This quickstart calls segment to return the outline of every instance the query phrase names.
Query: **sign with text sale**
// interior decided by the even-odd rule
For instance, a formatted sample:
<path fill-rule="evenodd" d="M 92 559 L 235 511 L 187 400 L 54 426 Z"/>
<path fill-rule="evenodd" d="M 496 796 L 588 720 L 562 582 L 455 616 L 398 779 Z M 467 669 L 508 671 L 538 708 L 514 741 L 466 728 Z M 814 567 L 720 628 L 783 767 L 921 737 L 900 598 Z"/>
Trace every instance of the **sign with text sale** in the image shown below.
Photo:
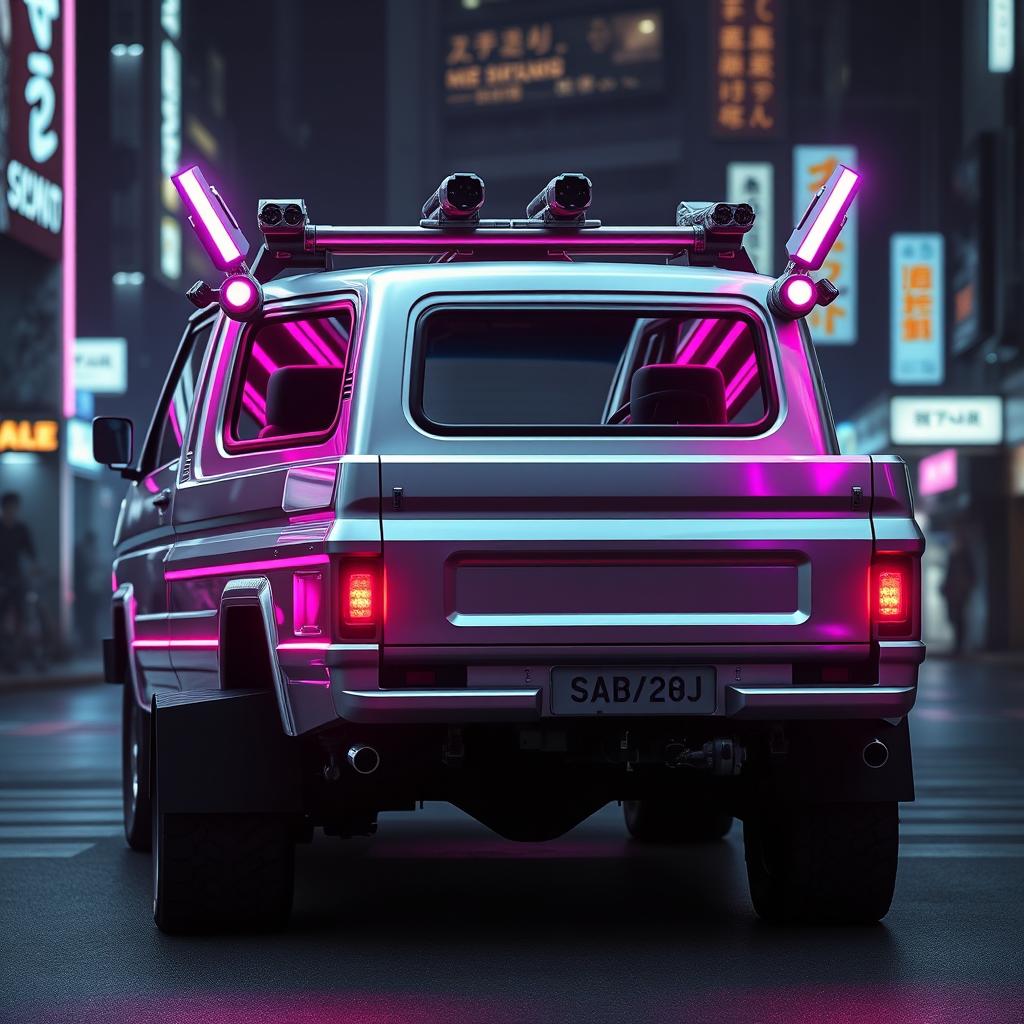
<path fill-rule="evenodd" d="M 893 384 L 941 384 L 944 377 L 944 240 L 940 233 L 901 233 L 890 236 L 890 376 Z"/>
<path fill-rule="evenodd" d="M 858 293 L 857 270 L 857 207 L 855 202 L 849 210 L 846 223 L 822 266 L 820 276 L 828 278 L 841 290 L 837 299 L 826 307 L 815 307 L 806 319 L 816 345 L 853 344 L 857 338 L 857 315 Z M 793 179 L 794 187 L 793 224 L 799 223 L 812 197 L 824 185 L 838 163 L 857 169 L 857 149 L 852 146 L 815 146 L 794 146 L 793 159 Z"/>

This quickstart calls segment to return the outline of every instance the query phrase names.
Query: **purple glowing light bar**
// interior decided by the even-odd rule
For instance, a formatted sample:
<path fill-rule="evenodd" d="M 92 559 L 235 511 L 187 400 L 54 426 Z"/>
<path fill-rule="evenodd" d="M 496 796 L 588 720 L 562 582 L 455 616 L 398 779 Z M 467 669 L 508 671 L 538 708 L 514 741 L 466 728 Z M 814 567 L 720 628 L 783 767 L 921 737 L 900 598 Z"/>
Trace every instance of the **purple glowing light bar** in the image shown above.
<path fill-rule="evenodd" d="M 838 163 L 825 185 L 815 194 L 803 216 L 787 242 L 786 251 L 790 260 L 803 270 L 819 270 L 845 222 L 846 215 L 860 186 L 860 175 L 844 165 Z"/>
<path fill-rule="evenodd" d="M 170 177 L 189 213 L 189 220 L 214 266 L 225 272 L 235 271 L 243 262 L 249 247 L 248 241 L 223 199 L 214 187 L 208 183 L 198 166 L 192 166 Z"/>

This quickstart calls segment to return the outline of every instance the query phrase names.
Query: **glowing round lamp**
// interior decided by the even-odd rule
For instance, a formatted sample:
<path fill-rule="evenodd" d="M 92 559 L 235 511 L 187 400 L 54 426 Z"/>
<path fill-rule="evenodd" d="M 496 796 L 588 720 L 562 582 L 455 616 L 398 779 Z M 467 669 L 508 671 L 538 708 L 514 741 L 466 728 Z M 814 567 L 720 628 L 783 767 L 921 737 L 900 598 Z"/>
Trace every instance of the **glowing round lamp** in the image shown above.
<path fill-rule="evenodd" d="M 221 307 L 230 318 L 240 321 L 250 320 L 259 313 L 263 304 L 263 296 L 261 286 L 251 277 L 243 273 L 226 278 L 220 288 L 219 297 Z"/>
<path fill-rule="evenodd" d="M 805 274 L 793 274 L 777 280 L 769 292 L 768 301 L 773 312 L 782 317 L 794 319 L 804 316 L 814 307 L 818 300 L 817 288 L 813 280 Z"/>

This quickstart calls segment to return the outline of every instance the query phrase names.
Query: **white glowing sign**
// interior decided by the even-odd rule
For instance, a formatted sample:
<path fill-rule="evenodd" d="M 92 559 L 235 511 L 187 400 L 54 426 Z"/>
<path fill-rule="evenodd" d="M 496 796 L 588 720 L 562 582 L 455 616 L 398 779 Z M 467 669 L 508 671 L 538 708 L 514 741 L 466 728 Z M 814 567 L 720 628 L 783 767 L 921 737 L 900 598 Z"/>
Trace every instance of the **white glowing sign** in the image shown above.
<path fill-rule="evenodd" d="M 774 166 L 768 162 L 729 162 L 727 166 L 726 201 L 732 203 L 748 203 L 754 210 L 756 215 L 754 225 L 744 237 L 743 244 L 757 272 L 771 276 L 774 259 Z"/>
<path fill-rule="evenodd" d="M 988 70 L 994 73 L 1007 73 L 1013 70 L 1015 59 L 1014 36 L 1014 0 L 989 0 L 988 7 Z"/>
<path fill-rule="evenodd" d="M 1003 404 L 1000 396 L 900 396 L 892 398 L 890 404 L 891 442 L 896 445 L 992 445 L 1001 443 L 1003 436 Z"/>

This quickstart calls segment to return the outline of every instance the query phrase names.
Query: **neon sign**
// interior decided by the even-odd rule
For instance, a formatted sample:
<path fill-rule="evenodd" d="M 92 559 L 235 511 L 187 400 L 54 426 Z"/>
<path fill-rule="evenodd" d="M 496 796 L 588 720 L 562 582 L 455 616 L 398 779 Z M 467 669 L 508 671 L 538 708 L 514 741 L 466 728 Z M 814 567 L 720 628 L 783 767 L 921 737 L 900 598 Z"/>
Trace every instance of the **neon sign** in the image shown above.
<path fill-rule="evenodd" d="M 0 421 L 0 452 L 10 451 L 31 453 L 56 451 L 58 447 L 59 428 L 56 420 L 23 420 L 5 419 Z"/>

